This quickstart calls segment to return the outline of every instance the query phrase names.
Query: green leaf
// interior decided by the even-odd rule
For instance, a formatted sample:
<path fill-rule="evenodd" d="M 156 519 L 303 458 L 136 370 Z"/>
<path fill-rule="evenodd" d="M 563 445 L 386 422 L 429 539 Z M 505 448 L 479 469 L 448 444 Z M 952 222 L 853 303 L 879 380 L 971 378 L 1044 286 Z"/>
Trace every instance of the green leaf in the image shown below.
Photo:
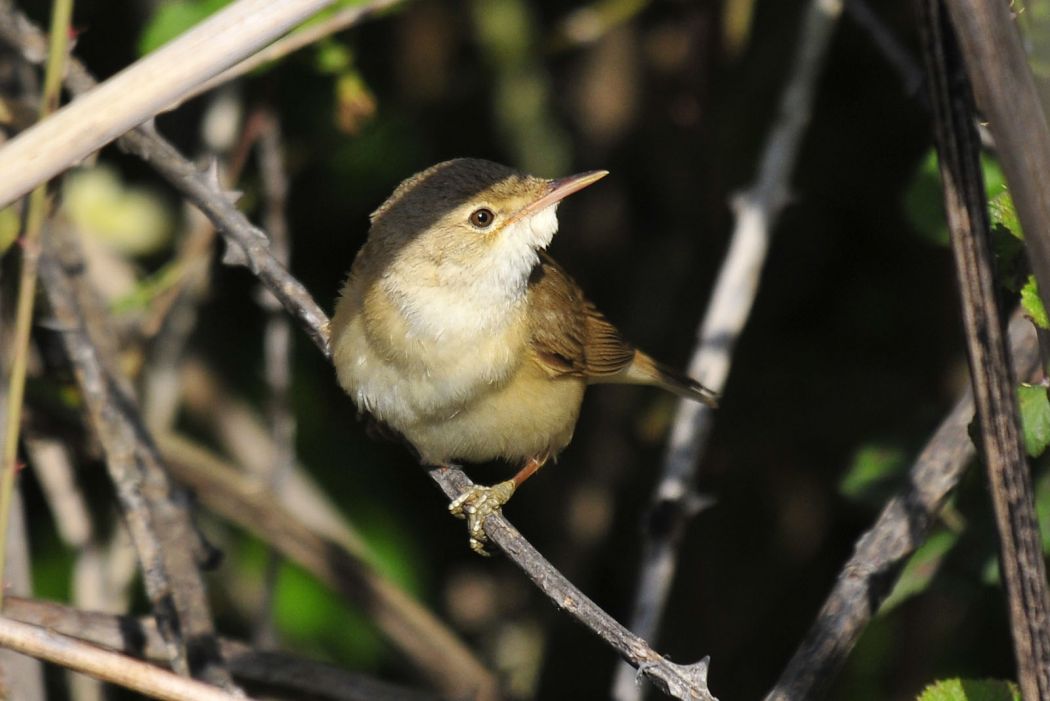
<path fill-rule="evenodd" d="M 903 471 L 906 461 L 906 455 L 903 450 L 895 446 L 876 443 L 860 446 L 854 455 L 852 461 L 839 483 L 839 493 L 855 501 L 871 501 L 881 503 L 886 494 L 893 479 Z"/>
<path fill-rule="evenodd" d="M 992 224 L 1003 227 L 1019 240 L 1023 240 L 1023 236 L 1016 210 L 1009 192 L 1004 189 L 997 194 L 991 197 L 989 201 L 989 210 Z M 988 186 L 988 192 L 992 193 L 992 187 Z"/>
<path fill-rule="evenodd" d="M 904 209 L 912 225 L 920 237 L 933 244 L 946 246 L 950 240 L 943 205 L 943 195 L 937 155 L 934 149 L 930 150 L 918 167 L 904 195 Z M 1005 178 L 997 160 L 982 154 L 981 162 L 983 177 L 990 202 L 996 202 L 989 207 L 993 222 L 1001 224 L 1015 236 L 1020 237 L 1020 231 L 1009 195 L 1006 191 Z"/>
<path fill-rule="evenodd" d="M 918 701 L 1021 701 L 1021 697 L 1018 687 L 1011 682 L 996 680 L 978 680 L 957 678 L 935 682 L 928 687 L 918 696 Z"/>
<path fill-rule="evenodd" d="M 170 0 L 161 5 L 144 29 L 139 41 L 139 55 L 145 55 L 189 29 L 229 3 L 232 0 Z"/>
<path fill-rule="evenodd" d="M 329 38 L 317 43 L 314 53 L 314 62 L 318 71 L 323 74 L 338 74 L 350 69 L 353 64 L 353 55 L 349 47 L 338 41 Z"/>
<path fill-rule="evenodd" d="M 945 557 L 958 542 L 959 536 L 957 532 L 945 530 L 932 535 L 916 551 L 909 559 L 892 591 L 882 604 L 878 612 L 880 616 L 887 614 L 895 607 L 909 598 L 925 591 L 932 581 Z"/>
<path fill-rule="evenodd" d="M 1035 325 L 1044 330 L 1050 329 L 1050 319 L 1039 295 L 1037 282 L 1034 275 L 1029 275 L 1027 281 L 1021 290 L 1021 303 L 1025 312 Z"/>
<path fill-rule="evenodd" d="M 1018 390 L 1023 432 L 1026 450 L 1030 456 L 1034 458 L 1040 456 L 1050 443 L 1050 401 L 1047 394 L 1047 388 L 1041 385 L 1031 385 L 1022 383 Z"/>

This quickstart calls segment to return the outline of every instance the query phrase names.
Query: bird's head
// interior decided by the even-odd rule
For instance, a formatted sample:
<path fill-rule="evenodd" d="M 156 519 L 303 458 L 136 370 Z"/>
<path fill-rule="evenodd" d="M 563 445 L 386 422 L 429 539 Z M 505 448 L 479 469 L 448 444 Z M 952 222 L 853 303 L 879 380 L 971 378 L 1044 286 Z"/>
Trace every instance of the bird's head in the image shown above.
<path fill-rule="evenodd" d="M 546 247 L 558 229 L 556 207 L 561 200 L 605 176 L 607 171 L 593 171 L 551 180 L 522 174 L 500 164 L 484 160 L 463 158 L 442 162 L 405 180 L 373 215 L 369 239 L 381 261 L 418 274 L 420 284 L 488 287 L 493 285 L 523 290 L 529 275 L 538 260 L 537 251 Z"/>

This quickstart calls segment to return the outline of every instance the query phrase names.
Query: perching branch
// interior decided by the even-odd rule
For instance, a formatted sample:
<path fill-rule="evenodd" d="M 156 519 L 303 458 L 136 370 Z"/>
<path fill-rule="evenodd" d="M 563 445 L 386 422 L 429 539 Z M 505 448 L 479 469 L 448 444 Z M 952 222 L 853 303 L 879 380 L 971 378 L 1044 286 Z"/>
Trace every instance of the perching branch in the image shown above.
<path fill-rule="evenodd" d="M 537 551 L 500 512 L 487 518 L 484 529 L 490 541 L 495 543 L 525 572 L 538 588 L 546 594 L 559 609 L 565 610 L 618 652 L 624 660 L 637 668 L 638 674 L 647 678 L 665 693 L 679 699 L 702 701 L 716 701 L 707 686 L 708 657 L 689 665 L 673 663 L 653 650 L 647 642 L 620 624 L 561 575 L 559 571 Z M 454 499 L 473 486 L 472 482 L 458 467 L 444 467 L 431 470 L 430 474 L 449 498 Z"/>
<path fill-rule="evenodd" d="M 783 701 L 820 698 L 824 695 L 866 626 L 891 592 L 906 561 L 924 541 L 940 510 L 975 456 L 975 450 L 967 431 L 974 412 L 973 393 L 967 390 L 927 442 L 910 469 L 906 486 L 887 502 L 873 526 L 857 540 L 852 557 L 844 564 L 830 593 L 806 635 L 765 701 Z M 1010 335 L 1014 363 L 1021 377 L 1029 377 L 1037 372 L 1040 362 L 1038 345 L 1032 324 L 1018 314 L 1011 324 Z"/>
<path fill-rule="evenodd" d="M 259 652 L 236 640 L 220 638 L 220 648 L 232 671 L 238 680 L 266 695 L 298 700 L 307 695 L 312 699 L 336 701 L 437 701 L 437 696 L 380 681 L 368 676 L 281 652 Z M 166 654 L 163 642 L 152 619 L 82 610 L 53 602 L 9 596 L 4 602 L 3 615 L 13 620 L 36 626 L 117 652 L 153 662 L 163 662 Z"/>
<path fill-rule="evenodd" d="M 214 178 L 203 174 L 152 129 L 140 127 L 118 141 L 123 148 L 143 158 L 214 222 L 230 246 L 227 253 L 236 251 L 238 255 L 227 255 L 227 262 L 246 265 L 296 319 L 326 357 L 330 357 L 327 317 L 298 280 L 276 261 L 268 249 L 266 236 L 253 226 L 233 206 Z M 486 532 L 557 604 L 583 623 L 667 693 L 682 698 L 713 699 L 706 685 L 707 659 L 689 666 L 673 664 L 651 649 L 645 641 L 627 631 L 574 587 L 548 562 L 500 515 L 487 520 Z M 26 53 L 27 45 L 38 32 L 22 18 L 13 24 L 11 14 L 0 5 L 0 37 Z M 457 496 L 470 482 L 457 467 L 431 471 L 431 475 L 449 496 Z M 83 92 L 93 81 L 80 64 L 73 60 L 66 86 L 75 94 Z M 7 162 L 5 147 L 0 149 L 0 168 Z"/>
<path fill-rule="evenodd" d="M 821 71 L 824 55 L 842 11 L 841 0 L 812 0 L 799 37 L 793 71 L 782 96 L 777 118 L 770 132 L 754 183 L 734 199 L 736 222 L 729 247 L 698 334 L 698 342 L 689 365 L 689 374 L 721 394 L 729 374 L 733 350 L 751 312 L 776 219 L 787 200 L 790 180 L 811 110 L 816 83 Z M 643 546 L 643 557 L 631 619 L 631 629 L 645 639 L 655 639 L 676 568 L 678 543 L 688 520 L 698 511 L 700 500 L 695 487 L 697 468 L 711 430 L 714 414 L 709 406 L 681 399 L 677 409 L 659 483 L 655 490 Z M 630 669 L 620 667 L 614 683 L 613 696 L 620 701 L 640 698 L 641 692 Z"/>
<path fill-rule="evenodd" d="M 1008 601 L 1019 685 L 1026 700 L 1050 699 L 1050 609 L 1044 561 L 1029 468 L 1021 438 L 1015 381 L 1004 342 L 1002 324 L 996 301 L 987 202 L 980 162 L 980 142 L 975 125 L 976 117 L 970 86 L 943 0 L 923 0 L 919 2 L 925 59 L 934 117 L 934 133 L 944 191 L 945 207 L 957 272 L 972 384 L 980 430 L 979 452 L 986 469 L 995 515 L 1000 548 L 1000 570 Z M 1039 275 L 1040 267 L 1050 263 L 1048 231 L 1031 228 L 1022 216 L 1033 267 Z M 1009 181 L 1018 213 L 1050 202 L 1039 182 L 1030 182 L 1025 189 L 1015 191 L 1013 180 Z M 1030 126 L 1039 133 L 1025 133 L 1025 150 L 1029 141 L 1050 145 L 1050 133 L 1045 123 Z M 1038 277 L 1045 300 L 1050 282 Z M 969 64 L 972 73 L 982 73 L 986 66 Z M 1007 102 L 993 108 L 1005 118 Z M 1018 119 L 1011 94 L 1010 119 Z M 982 28 L 979 41 L 988 38 Z M 994 102 L 998 98 L 984 93 Z"/>

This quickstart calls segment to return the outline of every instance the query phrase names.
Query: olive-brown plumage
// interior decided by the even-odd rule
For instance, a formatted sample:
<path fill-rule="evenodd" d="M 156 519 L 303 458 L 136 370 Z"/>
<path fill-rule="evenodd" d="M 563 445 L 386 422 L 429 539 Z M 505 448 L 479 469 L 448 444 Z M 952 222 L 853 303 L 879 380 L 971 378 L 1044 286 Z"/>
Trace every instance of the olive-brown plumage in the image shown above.
<path fill-rule="evenodd" d="M 557 229 L 556 208 L 562 198 L 605 176 L 604 170 L 553 180 L 536 178 L 484 160 L 460 159 L 441 163 L 405 180 L 374 214 L 367 242 L 357 255 L 331 321 L 333 356 L 340 382 L 359 407 L 403 436 L 427 464 L 440 465 L 459 460 L 474 462 L 502 459 L 525 465 L 513 479 L 491 487 L 477 487 L 452 503 L 452 513 L 467 517 L 473 549 L 484 554 L 484 519 L 509 499 L 515 488 L 570 442 L 586 386 L 595 382 L 649 384 L 713 405 L 715 396 L 697 382 L 662 365 L 626 342 L 616 328 L 586 299 L 578 286 L 544 251 Z"/>

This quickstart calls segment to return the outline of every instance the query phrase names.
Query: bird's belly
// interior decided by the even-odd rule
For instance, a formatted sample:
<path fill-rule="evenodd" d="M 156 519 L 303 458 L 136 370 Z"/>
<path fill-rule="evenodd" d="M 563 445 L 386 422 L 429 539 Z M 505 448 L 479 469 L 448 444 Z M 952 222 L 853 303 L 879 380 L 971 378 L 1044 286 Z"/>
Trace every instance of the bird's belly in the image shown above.
<path fill-rule="evenodd" d="M 520 360 L 509 340 L 494 335 L 461 343 L 402 339 L 401 350 L 395 353 L 389 349 L 395 345 L 380 347 L 365 333 L 362 322 L 357 317 L 333 341 L 333 353 L 340 383 L 358 406 L 409 437 L 410 427 L 416 424 L 443 420 L 459 411 L 476 397 L 506 382 Z"/>
<path fill-rule="evenodd" d="M 555 456 L 570 442 L 586 385 L 581 379 L 569 377 L 552 379 L 532 363 L 526 362 L 507 383 L 479 396 L 452 415 L 438 419 L 417 422 L 404 428 L 403 433 L 429 464 L 441 464 L 456 460 L 483 462 L 496 459 L 516 461 L 530 457 Z"/>

